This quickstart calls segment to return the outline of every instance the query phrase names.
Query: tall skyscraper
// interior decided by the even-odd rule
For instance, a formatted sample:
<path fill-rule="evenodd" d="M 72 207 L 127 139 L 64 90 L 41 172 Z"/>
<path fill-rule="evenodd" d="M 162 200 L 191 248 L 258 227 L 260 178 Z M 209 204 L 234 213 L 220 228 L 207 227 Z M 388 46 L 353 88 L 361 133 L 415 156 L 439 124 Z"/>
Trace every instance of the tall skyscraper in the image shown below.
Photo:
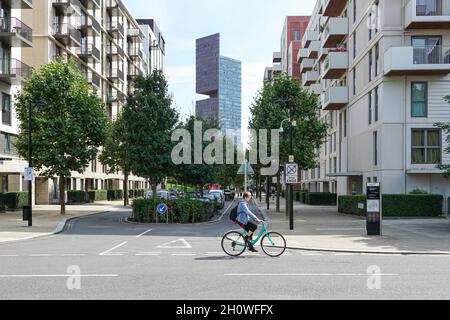
<path fill-rule="evenodd" d="M 196 47 L 196 93 L 209 96 L 208 99 L 197 101 L 196 106 L 196 116 L 205 119 L 212 119 L 218 121 L 224 134 L 229 130 L 241 130 L 242 108 L 242 91 L 241 62 L 237 60 L 221 56 L 220 53 L 220 34 L 215 34 L 197 40 Z M 241 134 L 239 133 L 234 140 L 236 144 L 241 145 Z"/>

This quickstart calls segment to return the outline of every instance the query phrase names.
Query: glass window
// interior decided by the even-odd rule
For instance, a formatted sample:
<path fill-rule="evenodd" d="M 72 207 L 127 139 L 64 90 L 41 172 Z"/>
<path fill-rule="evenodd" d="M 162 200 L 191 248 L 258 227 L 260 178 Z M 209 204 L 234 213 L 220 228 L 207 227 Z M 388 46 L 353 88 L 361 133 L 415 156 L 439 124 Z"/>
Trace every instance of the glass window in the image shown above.
<path fill-rule="evenodd" d="M 378 87 L 377 87 L 373 90 L 375 90 L 375 122 L 378 122 L 379 120 L 379 96 Z"/>
<path fill-rule="evenodd" d="M 371 90 L 368 94 L 368 122 L 370 126 L 372 123 L 372 93 Z"/>
<path fill-rule="evenodd" d="M 12 149 L 11 151 L 11 138 L 9 134 L 5 133 L 4 132 L 5 143 L 5 147 L 4 152 L 7 153 L 11 153 Z"/>
<path fill-rule="evenodd" d="M 12 122 L 11 109 L 11 96 L 3 93 L 2 96 L 2 124 L 10 126 Z"/>
<path fill-rule="evenodd" d="M 298 41 L 300 40 L 301 34 L 300 36 L 300 31 L 295 31 L 295 40 Z"/>
<path fill-rule="evenodd" d="M 432 129 L 412 129 L 412 152 L 411 156 L 412 160 L 412 164 L 437 164 L 441 163 L 441 137 L 440 130 Z"/>
<path fill-rule="evenodd" d="M 353 71 L 353 95 L 356 95 L 356 68 L 354 68 Z"/>
<path fill-rule="evenodd" d="M 353 59 L 357 58 L 356 57 L 356 33 L 353 33 Z"/>
<path fill-rule="evenodd" d="M 427 117 L 427 100 L 428 96 L 427 92 L 428 90 L 426 82 L 413 82 L 411 92 L 412 90 L 411 107 L 411 117 Z"/>
<path fill-rule="evenodd" d="M 379 67 L 380 67 L 379 58 L 379 44 L 377 43 L 375 47 L 375 76 L 378 76 L 380 72 Z"/>
<path fill-rule="evenodd" d="M 378 164 L 378 133 L 379 132 L 375 131 L 373 136 L 374 138 L 374 165 L 377 166 Z"/>
<path fill-rule="evenodd" d="M 372 50 L 370 50 L 368 54 L 369 56 L 369 82 L 372 81 L 373 67 L 373 61 Z"/>

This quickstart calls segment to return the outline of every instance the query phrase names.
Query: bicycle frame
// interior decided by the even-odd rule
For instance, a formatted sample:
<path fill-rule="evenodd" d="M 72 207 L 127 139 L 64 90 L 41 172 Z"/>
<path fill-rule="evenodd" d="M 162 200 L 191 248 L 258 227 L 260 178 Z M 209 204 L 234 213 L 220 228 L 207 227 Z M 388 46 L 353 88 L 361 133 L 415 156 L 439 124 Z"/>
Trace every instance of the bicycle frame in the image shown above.
<path fill-rule="evenodd" d="M 251 244 L 254 245 L 259 242 L 260 239 L 265 235 L 269 233 L 269 230 L 267 229 L 268 225 L 269 224 L 263 223 L 263 226 L 258 236 L 255 240 L 250 241 Z M 274 244 L 270 236 L 266 237 L 268 238 L 272 245 Z M 247 236 L 248 234 L 248 232 L 244 230 L 243 235 L 243 236 Z M 243 243 L 235 243 L 238 245 L 245 246 L 245 242 Z M 241 240 L 240 237 L 237 241 Z"/>

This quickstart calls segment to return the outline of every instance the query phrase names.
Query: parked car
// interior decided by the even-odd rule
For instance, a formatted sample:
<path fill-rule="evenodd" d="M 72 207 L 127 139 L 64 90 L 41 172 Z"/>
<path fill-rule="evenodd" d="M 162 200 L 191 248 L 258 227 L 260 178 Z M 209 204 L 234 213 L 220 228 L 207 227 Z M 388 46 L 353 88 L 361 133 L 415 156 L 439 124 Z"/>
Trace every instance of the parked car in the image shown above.
<path fill-rule="evenodd" d="M 233 201 L 235 197 L 235 192 L 230 190 L 225 190 L 224 195 L 225 193 L 225 200 L 228 201 Z"/>
<path fill-rule="evenodd" d="M 224 208 L 225 206 L 225 195 L 223 190 L 212 190 L 208 193 L 215 196 L 220 205 L 220 208 Z"/>
<path fill-rule="evenodd" d="M 163 190 L 159 190 L 161 191 L 157 191 L 157 198 L 167 200 L 171 200 L 175 198 L 169 191 Z M 153 198 L 153 191 L 147 191 L 144 196 L 146 199 L 150 199 Z"/>

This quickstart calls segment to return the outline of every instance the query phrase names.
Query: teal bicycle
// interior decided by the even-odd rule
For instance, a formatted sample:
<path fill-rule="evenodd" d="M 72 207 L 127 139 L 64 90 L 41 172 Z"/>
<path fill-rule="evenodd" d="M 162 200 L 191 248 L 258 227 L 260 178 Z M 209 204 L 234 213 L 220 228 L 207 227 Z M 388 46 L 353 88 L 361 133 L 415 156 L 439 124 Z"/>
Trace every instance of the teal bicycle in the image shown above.
<path fill-rule="evenodd" d="M 286 240 L 280 233 L 269 231 L 269 225 L 266 221 L 262 223 L 263 226 L 258 237 L 254 240 L 249 241 L 254 245 L 255 245 L 260 241 L 261 248 L 266 255 L 272 257 L 280 257 L 286 250 Z M 245 242 L 244 237 L 248 235 L 247 231 L 242 232 L 236 231 L 230 231 L 223 236 L 222 241 L 222 248 L 224 252 L 228 255 L 233 257 L 237 257 L 241 255 L 245 252 L 247 248 L 247 244 Z"/>

